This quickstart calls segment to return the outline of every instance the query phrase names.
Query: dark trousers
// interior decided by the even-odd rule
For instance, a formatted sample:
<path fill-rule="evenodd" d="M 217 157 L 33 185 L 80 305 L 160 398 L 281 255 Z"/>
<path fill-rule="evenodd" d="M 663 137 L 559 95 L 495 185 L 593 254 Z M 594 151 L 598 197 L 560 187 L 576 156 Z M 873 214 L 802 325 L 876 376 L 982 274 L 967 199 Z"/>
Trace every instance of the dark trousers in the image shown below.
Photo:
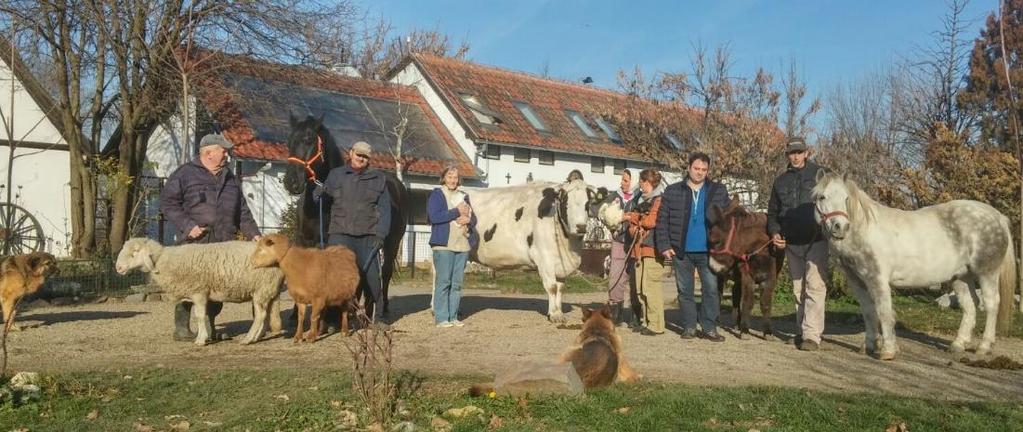
<path fill-rule="evenodd" d="M 368 293 L 372 301 L 372 305 L 367 302 L 366 307 L 366 313 L 376 322 L 381 320 L 383 316 L 383 300 L 379 252 L 381 248 L 381 243 L 378 237 L 372 235 L 360 236 L 351 236 L 343 234 L 329 234 L 328 245 L 341 245 L 347 247 L 355 253 L 360 274 L 360 283 L 358 292 Z"/>

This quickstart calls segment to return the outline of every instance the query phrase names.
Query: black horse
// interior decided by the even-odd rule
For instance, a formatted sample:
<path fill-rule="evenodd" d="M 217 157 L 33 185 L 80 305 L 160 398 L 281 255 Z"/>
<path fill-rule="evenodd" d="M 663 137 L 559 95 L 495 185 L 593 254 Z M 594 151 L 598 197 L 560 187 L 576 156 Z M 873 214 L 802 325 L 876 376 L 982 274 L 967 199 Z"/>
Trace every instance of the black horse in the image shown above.
<path fill-rule="evenodd" d="M 305 246 L 313 246 L 325 241 L 327 224 L 330 219 L 330 206 L 323 206 L 321 215 L 319 203 L 312 196 L 316 186 L 310 177 L 320 182 L 325 181 L 330 170 L 345 163 L 344 153 L 331 136 L 329 131 L 322 127 L 322 119 L 309 116 L 300 121 L 289 114 L 291 133 L 287 142 L 291 159 L 283 181 L 286 190 L 293 195 L 299 195 L 297 209 L 296 241 Z M 393 174 L 387 173 L 387 186 L 391 201 L 391 226 L 383 244 L 382 281 L 383 304 L 384 312 L 388 311 L 388 290 L 396 262 L 398 251 L 407 226 L 409 201 L 409 194 L 405 186 Z M 368 311 L 372 303 L 372 296 L 367 292 L 356 295 L 364 297 Z M 323 232 L 321 240 L 321 222 Z"/>

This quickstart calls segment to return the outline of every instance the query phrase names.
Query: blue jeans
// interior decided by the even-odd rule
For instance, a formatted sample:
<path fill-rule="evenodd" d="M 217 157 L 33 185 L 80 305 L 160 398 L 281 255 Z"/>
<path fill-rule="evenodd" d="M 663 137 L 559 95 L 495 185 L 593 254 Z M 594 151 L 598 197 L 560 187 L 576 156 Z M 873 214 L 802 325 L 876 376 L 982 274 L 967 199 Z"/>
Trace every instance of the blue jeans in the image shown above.
<path fill-rule="evenodd" d="M 448 322 L 457 320 L 461 296 L 461 292 L 468 252 L 457 252 L 445 250 L 433 250 L 433 257 L 435 272 L 434 315 L 436 323 Z"/>
<path fill-rule="evenodd" d="M 695 300 L 695 290 L 694 269 L 699 272 L 701 283 L 701 295 L 700 322 L 702 330 L 707 333 L 716 332 L 716 326 L 720 310 L 720 300 L 717 283 L 717 278 L 709 268 L 709 253 L 685 253 L 676 256 L 673 262 L 682 316 L 682 327 L 689 332 L 695 331 L 697 320 L 697 310 Z"/>
<path fill-rule="evenodd" d="M 379 254 L 381 243 L 376 236 L 369 235 L 365 236 L 351 236 L 343 234 L 330 234 L 328 240 L 329 246 L 340 245 L 347 247 L 355 253 L 360 274 L 360 281 L 359 292 L 364 293 L 368 292 L 373 304 L 373 310 L 369 310 L 369 304 L 365 313 L 375 322 L 380 322 L 383 317 L 383 298 L 380 274 L 380 261 Z"/>

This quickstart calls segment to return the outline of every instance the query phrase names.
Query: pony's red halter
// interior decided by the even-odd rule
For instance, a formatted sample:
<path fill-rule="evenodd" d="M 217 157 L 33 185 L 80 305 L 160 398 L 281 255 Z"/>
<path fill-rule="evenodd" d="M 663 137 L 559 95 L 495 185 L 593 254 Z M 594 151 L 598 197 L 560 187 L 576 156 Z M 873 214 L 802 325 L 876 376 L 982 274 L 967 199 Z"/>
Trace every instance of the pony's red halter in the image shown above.
<path fill-rule="evenodd" d="M 729 232 L 726 238 L 724 249 L 711 249 L 710 252 L 713 255 L 726 255 L 737 259 L 742 262 L 743 270 L 748 273 L 750 269 L 749 259 L 758 254 L 768 246 L 771 242 L 770 238 L 763 244 L 752 251 L 748 253 L 741 254 L 732 250 L 731 246 L 734 239 L 737 226 L 736 223 L 736 218 L 733 217 L 730 222 L 730 227 Z"/>
<path fill-rule="evenodd" d="M 826 213 L 821 212 L 820 209 L 815 206 L 815 209 L 820 217 L 820 223 L 821 225 L 825 224 L 828 219 L 836 217 L 844 217 L 849 219 L 849 215 L 844 211 L 838 210 Z"/>
<path fill-rule="evenodd" d="M 312 157 L 307 160 L 292 156 L 287 157 L 287 161 L 290 163 L 294 163 L 302 165 L 306 172 L 308 180 L 315 183 L 320 183 L 316 178 L 315 172 L 312 168 L 312 165 L 318 161 L 323 159 L 323 148 L 322 139 L 317 135 L 317 151 Z"/>

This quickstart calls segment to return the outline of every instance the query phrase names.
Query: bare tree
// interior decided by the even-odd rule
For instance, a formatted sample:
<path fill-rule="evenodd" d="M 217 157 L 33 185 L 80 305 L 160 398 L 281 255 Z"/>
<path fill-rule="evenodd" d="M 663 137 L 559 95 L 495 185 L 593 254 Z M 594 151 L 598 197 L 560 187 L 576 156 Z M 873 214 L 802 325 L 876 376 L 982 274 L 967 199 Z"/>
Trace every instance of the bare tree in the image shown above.
<path fill-rule="evenodd" d="M 789 137 L 799 136 L 804 138 L 810 136 L 814 130 L 808 121 L 822 109 L 822 103 L 819 97 L 814 97 L 804 111 L 802 105 L 807 95 L 806 83 L 800 79 L 795 61 L 791 60 L 785 74 L 782 79 L 782 83 L 784 94 L 784 112 L 783 131 Z"/>
<path fill-rule="evenodd" d="M 420 146 L 414 139 L 419 132 L 417 127 L 418 123 L 414 121 L 413 117 L 418 109 L 418 105 L 411 100 L 410 88 L 402 86 L 395 85 L 394 93 L 395 99 L 392 112 L 377 112 L 366 103 L 365 99 L 360 99 L 382 135 L 387 146 L 387 153 L 394 163 L 395 173 L 399 181 L 404 182 L 404 174 L 410 163 L 414 161 L 414 155 Z"/>
<path fill-rule="evenodd" d="M 69 140 L 71 167 L 73 253 L 77 256 L 90 256 L 95 249 L 96 172 L 91 166 L 99 148 L 98 143 L 107 141 L 106 149 L 117 156 L 119 167 L 129 179 L 140 174 L 149 136 L 163 119 L 176 110 L 178 95 L 182 90 L 180 68 L 174 68 L 176 52 L 186 40 L 201 46 L 221 46 L 226 51 L 291 63 L 309 63 L 314 48 L 322 45 L 321 33 L 304 31 L 310 28 L 329 28 L 350 16 L 351 5 L 347 1 L 331 2 L 324 0 L 271 0 L 259 2 L 223 2 L 208 0 L 139 1 L 130 3 L 56 0 L 11 0 L 0 4 L 0 25 L 7 27 L 20 23 L 31 35 L 23 43 L 35 46 L 51 60 L 57 73 L 58 102 L 66 130 L 82 130 L 87 123 L 92 127 L 91 140 L 73 137 Z M 119 248 L 128 227 L 135 187 L 117 189 L 111 199 L 112 212 L 108 227 L 109 243 L 114 251 Z M 91 103 L 86 103 L 83 93 L 87 88 L 93 91 Z M 114 123 L 114 131 L 103 128 Z"/>

